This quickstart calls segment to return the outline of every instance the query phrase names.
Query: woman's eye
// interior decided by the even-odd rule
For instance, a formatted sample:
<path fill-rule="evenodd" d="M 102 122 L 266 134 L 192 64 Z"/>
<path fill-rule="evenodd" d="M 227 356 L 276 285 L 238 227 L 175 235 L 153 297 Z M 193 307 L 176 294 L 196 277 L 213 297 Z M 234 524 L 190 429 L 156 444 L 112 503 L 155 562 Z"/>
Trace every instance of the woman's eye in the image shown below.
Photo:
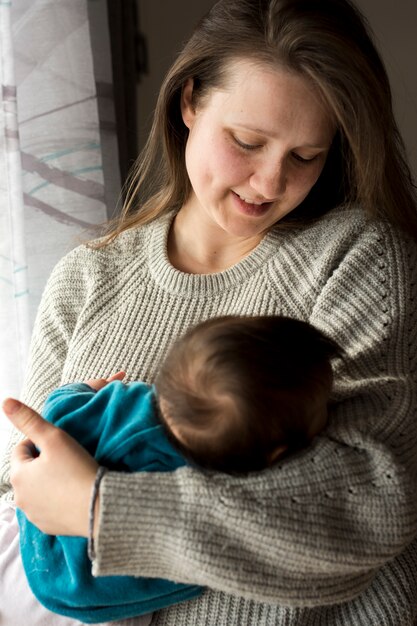
<path fill-rule="evenodd" d="M 245 150 L 254 150 L 260 147 L 259 145 L 249 144 L 242 141 L 235 136 L 233 136 L 233 138 L 236 144 L 241 148 Z"/>
<path fill-rule="evenodd" d="M 296 153 L 292 153 L 293 158 L 300 163 L 304 164 L 308 164 L 312 162 L 317 159 L 318 155 L 316 155 L 311 158 L 304 158 L 300 155 Z"/>

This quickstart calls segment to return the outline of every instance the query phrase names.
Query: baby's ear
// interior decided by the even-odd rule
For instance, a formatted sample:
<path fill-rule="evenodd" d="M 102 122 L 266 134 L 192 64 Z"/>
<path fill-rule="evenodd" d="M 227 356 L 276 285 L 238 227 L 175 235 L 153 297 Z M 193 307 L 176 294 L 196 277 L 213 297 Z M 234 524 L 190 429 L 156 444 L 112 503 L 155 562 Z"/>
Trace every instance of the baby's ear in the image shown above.
<path fill-rule="evenodd" d="M 288 446 L 286 445 L 281 445 L 274 449 L 268 456 L 268 460 L 270 465 L 272 465 L 277 462 L 282 455 L 288 450 Z"/>

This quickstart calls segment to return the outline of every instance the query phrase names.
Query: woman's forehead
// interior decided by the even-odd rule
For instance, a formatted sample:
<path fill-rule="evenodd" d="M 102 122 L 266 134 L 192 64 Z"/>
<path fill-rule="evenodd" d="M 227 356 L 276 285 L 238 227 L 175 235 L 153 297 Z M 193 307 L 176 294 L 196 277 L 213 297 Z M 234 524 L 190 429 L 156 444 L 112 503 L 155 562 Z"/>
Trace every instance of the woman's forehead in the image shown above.
<path fill-rule="evenodd" d="M 330 114 L 323 104 L 316 90 L 307 78 L 280 67 L 273 68 L 270 64 L 257 62 L 250 60 L 238 60 L 228 64 L 222 88 L 212 92 L 208 105 L 218 110 L 226 122 L 272 138 L 280 135 L 283 129 L 297 129 L 303 136 L 303 143 L 319 148 L 328 147 L 334 134 L 334 125 Z"/>

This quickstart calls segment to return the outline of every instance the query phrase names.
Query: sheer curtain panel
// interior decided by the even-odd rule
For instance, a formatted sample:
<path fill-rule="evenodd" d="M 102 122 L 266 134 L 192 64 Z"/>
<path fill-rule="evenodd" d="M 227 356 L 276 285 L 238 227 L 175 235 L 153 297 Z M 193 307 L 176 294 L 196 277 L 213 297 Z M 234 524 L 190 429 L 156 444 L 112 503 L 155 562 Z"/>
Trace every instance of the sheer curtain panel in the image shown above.
<path fill-rule="evenodd" d="M 56 262 L 75 245 L 94 236 L 98 225 L 106 220 L 108 212 L 112 212 L 120 186 L 115 118 L 114 114 L 111 63 L 106 0 L 90 0 L 93 12 L 85 0 L 0 0 L 0 67 L 1 79 L 0 142 L 0 398 L 10 395 L 19 396 L 23 379 L 32 325 L 46 280 Z M 7 423 L 4 416 L 0 414 L 0 441 L 4 444 L 7 439 Z M 101 17 L 94 20 L 94 34 L 90 29 L 90 12 Z M 103 175 L 103 161 L 114 166 Z"/>

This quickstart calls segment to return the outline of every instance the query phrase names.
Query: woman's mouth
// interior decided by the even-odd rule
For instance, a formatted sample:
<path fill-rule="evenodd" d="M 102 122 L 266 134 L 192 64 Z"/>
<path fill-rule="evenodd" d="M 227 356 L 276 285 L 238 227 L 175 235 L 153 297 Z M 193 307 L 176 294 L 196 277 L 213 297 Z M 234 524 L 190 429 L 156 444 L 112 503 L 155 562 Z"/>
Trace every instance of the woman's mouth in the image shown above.
<path fill-rule="evenodd" d="M 260 202 L 240 196 L 240 195 L 233 191 L 232 192 L 236 204 L 240 211 L 247 215 L 256 217 L 264 214 L 270 207 L 274 203 L 270 202 Z"/>

